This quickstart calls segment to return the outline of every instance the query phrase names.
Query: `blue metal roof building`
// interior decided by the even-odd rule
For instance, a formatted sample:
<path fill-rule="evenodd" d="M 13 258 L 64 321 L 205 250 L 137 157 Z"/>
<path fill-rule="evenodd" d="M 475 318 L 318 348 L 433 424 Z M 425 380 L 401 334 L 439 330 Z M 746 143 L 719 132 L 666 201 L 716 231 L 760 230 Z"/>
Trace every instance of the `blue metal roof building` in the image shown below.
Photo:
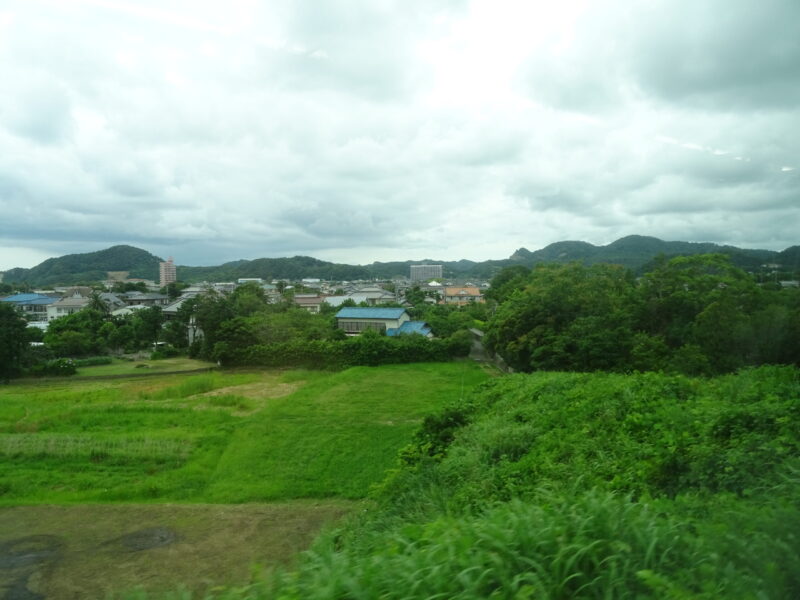
<path fill-rule="evenodd" d="M 17 294 L 0 299 L 0 301 L 12 303 L 19 305 L 48 305 L 58 301 L 58 298 L 32 293 L 20 293 L 22 294 Z"/>
<path fill-rule="evenodd" d="M 347 307 L 341 309 L 336 315 L 337 319 L 341 318 L 354 319 L 383 319 L 392 320 L 399 319 L 406 312 L 404 308 L 383 308 L 361 307 Z"/>

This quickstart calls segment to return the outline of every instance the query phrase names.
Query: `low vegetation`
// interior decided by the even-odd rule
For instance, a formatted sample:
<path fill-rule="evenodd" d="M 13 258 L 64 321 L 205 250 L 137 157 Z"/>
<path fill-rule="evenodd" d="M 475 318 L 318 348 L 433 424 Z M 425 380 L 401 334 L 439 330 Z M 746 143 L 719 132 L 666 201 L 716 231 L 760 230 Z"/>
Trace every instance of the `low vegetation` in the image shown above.
<path fill-rule="evenodd" d="M 543 373 L 502 378 L 483 384 L 474 395 L 453 403 L 424 422 L 414 443 L 404 450 L 401 463 L 376 494 L 377 506 L 342 529 L 322 537 L 295 570 L 274 574 L 220 598 L 694 598 L 795 598 L 800 596 L 800 434 L 800 375 L 795 368 L 764 368 L 709 380 L 654 374 L 636 375 Z"/>
<path fill-rule="evenodd" d="M 111 502 L 224 502 L 272 501 L 303 497 L 361 498 L 376 484 L 427 413 L 460 395 L 487 376 L 476 366 L 467 362 L 441 364 L 409 365 L 351 369 L 339 373 L 288 371 L 208 373 L 94 381 L 90 379 L 5 386 L 0 411 L 0 504 Z M 86 368 L 100 370 L 112 364 Z"/>

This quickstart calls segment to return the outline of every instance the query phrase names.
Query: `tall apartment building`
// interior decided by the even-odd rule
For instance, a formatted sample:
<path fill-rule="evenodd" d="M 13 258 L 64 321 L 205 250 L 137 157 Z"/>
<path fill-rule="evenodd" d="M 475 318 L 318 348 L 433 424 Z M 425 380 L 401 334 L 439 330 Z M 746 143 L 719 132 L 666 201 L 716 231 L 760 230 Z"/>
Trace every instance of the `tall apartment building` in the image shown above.
<path fill-rule="evenodd" d="M 160 286 L 163 287 L 170 283 L 177 281 L 177 270 L 172 257 L 171 257 L 165 262 L 159 262 L 160 282 Z"/>
<path fill-rule="evenodd" d="M 432 265 L 425 264 L 421 265 L 410 265 L 410 277 L 411 281 L 426 281 L 432 279 L 441 279 L 443 276 L 443 269 L 442 265 Z"/>

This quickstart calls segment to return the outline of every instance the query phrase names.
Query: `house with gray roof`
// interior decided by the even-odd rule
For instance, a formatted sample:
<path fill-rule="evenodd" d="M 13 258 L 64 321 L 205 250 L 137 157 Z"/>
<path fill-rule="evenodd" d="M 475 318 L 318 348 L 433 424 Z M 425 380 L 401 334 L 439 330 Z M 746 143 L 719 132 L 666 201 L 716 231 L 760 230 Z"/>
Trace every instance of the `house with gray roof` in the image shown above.
<path fill-rule="evenodd" d="M 73 314 L 87 307 L 91 301 L 90 298 L 75 296 L 61 298 L 61 299 L 47 306 L 47 310 L 48 322 L 60 317 Z"/>
<path fill-rule="evenodd" d="M 412 321 L 404 308 L 352 307 L 341 308 L 336 315 L 337 327 L 342 330 L 348 335 L 358 335 L 367 330 L 371 329 L 391 336 L 418 333 L 427 337 L 432 337 L 432 333 L 426 323 L 418 321 Z"/>

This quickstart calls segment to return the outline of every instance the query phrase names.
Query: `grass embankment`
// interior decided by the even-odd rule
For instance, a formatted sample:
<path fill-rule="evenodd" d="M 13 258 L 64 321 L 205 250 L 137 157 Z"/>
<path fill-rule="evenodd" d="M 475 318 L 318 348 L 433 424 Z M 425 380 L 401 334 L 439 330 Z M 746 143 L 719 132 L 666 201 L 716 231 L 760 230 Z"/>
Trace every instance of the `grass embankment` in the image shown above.
<path fill-rule="evenodd" d="M 764 368 L 709 380 L 650 374 L 630 375 L 542 373 L 492 380 L 474 395 L 427 420 L 415 444 L 403 453 L 405 465 L 384 484 L 376 508 L 344 529 L 319 540 L 294 572 L 275 577 L 223 597 L 301 599 L 344 598 L 553 598 L 792 599 L 800 596 L 800 371 L 795 368 Z"/>
<path fill-rule="evenodd" d="M 304 497 L 362 498 L 393 463 L 397 450 L 408 441 L 423 416 L 457 397 L 486 376 L 474 364 L 462 362 L 349 369 L 339 373 L 289 371 L 218 373 L 93 382 L 89 380 L 3 387 L 0 415 L 0 505 L 99 502 L 225 502 L 270 501 Z"/>

